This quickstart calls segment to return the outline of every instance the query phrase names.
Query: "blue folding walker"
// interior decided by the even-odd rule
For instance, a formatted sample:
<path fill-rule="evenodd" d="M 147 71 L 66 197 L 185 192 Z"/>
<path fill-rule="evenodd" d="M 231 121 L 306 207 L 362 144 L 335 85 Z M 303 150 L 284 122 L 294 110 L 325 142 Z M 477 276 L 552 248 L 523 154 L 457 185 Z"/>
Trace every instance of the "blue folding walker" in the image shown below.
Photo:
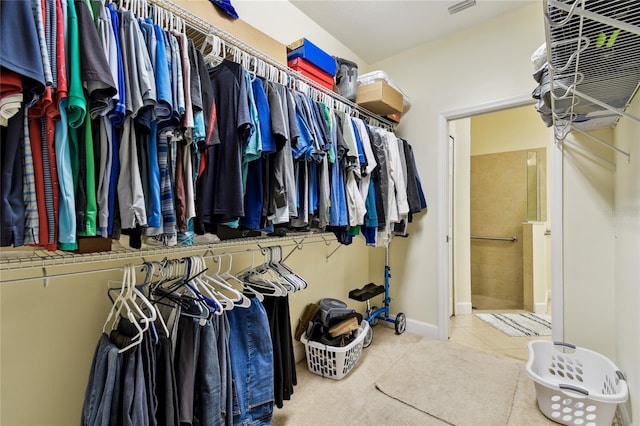
<path fill-rule="evenodd" d="M 367 306 L 366 313 L 366 319 L 372 327 L 369 328 L 363 344 L 365 348 L 371 344 L 373 339 L 373 326 L 377 325 L 380 319 L 394 324 L 396 334 L 402 334 L 406 329 L 406 317 L 404 313 L 399 313 L 393 318 L 389 317 L 391 299 L 389 295 L 389 280 L 391 276 L 389 264 L 389 250 L 388 245 L 385 248 L 385 264 L 384 285 L 377 285 L 373 283 L 367 284 L 360 289 L 354 289 L 349 292 L 349 298 L 356 301 L 365 302 Z M 384 292 L 383 306 L 379 308 L 375 306 L 371 307 L 370 303 L 370 299 Z"/>

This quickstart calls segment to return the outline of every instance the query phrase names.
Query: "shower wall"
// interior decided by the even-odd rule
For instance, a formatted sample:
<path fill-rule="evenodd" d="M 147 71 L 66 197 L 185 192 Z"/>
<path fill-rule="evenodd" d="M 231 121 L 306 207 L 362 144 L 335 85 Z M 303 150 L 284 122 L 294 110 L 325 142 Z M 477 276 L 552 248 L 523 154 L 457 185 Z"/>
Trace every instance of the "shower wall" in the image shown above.
<path fill-rule="evenodd" d="M 540 200 L 541 221 L 546 220 L 546 148 L 542 148 L 471 156 L 471 191 L 470 214 L 472 236 L 505 237 L 517 236 L 518 242 L 481 240 L 471 239 L 471 287 L 473 307 L 479 309 L 520 309 L 523 305 L 523 266 L 522 223 L 527 221 L 526 209 L 527 205 L 527 179 L 526 170 L 527 152 L 536 152 L 538 156 Z"/>

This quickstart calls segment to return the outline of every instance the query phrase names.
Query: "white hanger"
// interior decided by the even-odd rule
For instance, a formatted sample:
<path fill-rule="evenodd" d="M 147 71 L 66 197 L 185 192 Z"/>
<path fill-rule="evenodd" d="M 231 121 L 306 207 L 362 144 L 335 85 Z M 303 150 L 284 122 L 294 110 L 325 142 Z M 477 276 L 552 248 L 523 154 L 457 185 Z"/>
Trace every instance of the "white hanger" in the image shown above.
<path fill-rule="evenodd" d="M 254 253 L 252 250 L 252 266 L 239 273 L 238 277 L 242 280 L 245 288 L 249 287 L 253 290 L 259 291 L 261 290 L 268 291 L 268 295 L 275 296 L 283 296 L 287 294 L 287 290 L 280 284 L 275 281 L 269 279 L 264 273 L 267 269 L 265 264 L 258 267 L 254 267 Z"/>
<path fill-rule="evenodd" d="M 215 310 L 212 312 L 216 315 L 221 315 L 223 311 L 228 309 L 227 306 L 233 304 L 232 300 L 222 298 L 222 302 L 213 288 L 203 279 L 203 274 L 206 269 L 206 266 L 202 258 L 193 256 L 189 258 L 191 263 L 191 274 L 194 278 L 190 279 L 190 284 L 204 296 L 215 303 Z"/>
<path fill-rule="evenodd" d="M 240 279 L 232 274 L 230 272 L 232 268 L 233 256 L 228 253 L 225 255 L 229 257 L 229 266 L 227 270 L 223 272 L 219 271 L 217 275 L 221 278 L 228 283 L 233 282 L 240 285 L 243 290 L 247 290 L 258 298 L 261 303 L 264 299 L 264 295 L 245 285 L 245 282 Z M 250 300 L 245 295 L 241 293 L 248 301 L 250 306 Z M 219 257 L 221 263 L 222 255 Z M 245 300 L 243 303 L 244 304 L 248 303 Z M 220 268 L 221 264 L 220 262 Z"/>
<path fill-rule="evenodd" d="M 251 303 L 250 299 L 241 292 L 228 283 L 228 281 L 223 278 L 221 274 L 221 259 L 219 255 L 218 257 L 213 260 L 218 263 L 218 270 L 216 273 L 209 275 L 205 275 L 205 278 L 211 280 L 214 284 L 218 286 L 222 289 L 231 293 L 234 297 L 233 299 L 229 298 L 228 300 L 232 301 L 234 306 L 243 307 L 249 307 Z M 232 277 L 236 280 L 238 280 L 230 274 L 228 275 Z M 230 254 L 230 265 L 232 258 Z M 220 291 L 219 293 L 223 295 Z"/>
<path fill-rule="evenodd" d="M 137 334 L 133 336 L 129 345 L 119 349 L 119 353 L 122 353 L 142 342 L 145 329 L 140 325 L 133 310 L 137 310 L 142 317 L 148 318 L 131 298 L 132 292 L 132 277 L 134 273 L 132 265 L 125 265 L 121 290 L 116 298 L 103 327 L 103 333 L 106 333 L 107 328 L 107 324 L 111 323 L 110 330 L 115 329 L 121 317 L 126 317 L 137 330 Z M 149 322 L 144 322 L 147 328 Z"/>

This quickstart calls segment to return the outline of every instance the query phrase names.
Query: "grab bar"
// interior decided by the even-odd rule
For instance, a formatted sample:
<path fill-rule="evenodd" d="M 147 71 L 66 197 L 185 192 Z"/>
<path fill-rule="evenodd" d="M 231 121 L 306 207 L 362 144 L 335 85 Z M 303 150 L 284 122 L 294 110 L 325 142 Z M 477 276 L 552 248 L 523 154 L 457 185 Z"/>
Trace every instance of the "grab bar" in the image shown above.
<path fill-rule="evenodd" d="M 497 237 L 477 236 L 473 236 L 469 237 L 472 239 L 485 240 L 491 240 L 506 241 L 517 242 L 518 240 L 517 236 L 513 235 L 515 236 L 509 237 Z"/>

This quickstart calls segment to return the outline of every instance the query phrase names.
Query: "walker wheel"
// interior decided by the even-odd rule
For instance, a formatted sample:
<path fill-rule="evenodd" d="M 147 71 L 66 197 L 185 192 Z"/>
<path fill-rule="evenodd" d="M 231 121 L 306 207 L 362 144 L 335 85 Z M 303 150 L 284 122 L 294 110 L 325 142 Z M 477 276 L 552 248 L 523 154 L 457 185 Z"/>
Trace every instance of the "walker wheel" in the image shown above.
<path fill-rule="evenodd" d="M 377 325 L 379 321 L 379 319 L 377 315 L 375 317 L 371 318 L 371 319 L 369 322 L 372 327 Z M 378 308 L 377 306 L 373 306 L 370 312 L 374 312 L 378 310 Z"/>
<path fill-rule="evenodd" d="M 370 346 L 373 340 L 373 337 L 374 333 L 373 328 L 369 327 L 363 341 L 363 348 L 366 348 Z"/>
<path fill-rule="evenodd" d="M 395 322 L 395 330 L 396 334 L 403 334 L 406 329 L 406 317 L 404 313 L 399 313 L 396 315 Z"/>

